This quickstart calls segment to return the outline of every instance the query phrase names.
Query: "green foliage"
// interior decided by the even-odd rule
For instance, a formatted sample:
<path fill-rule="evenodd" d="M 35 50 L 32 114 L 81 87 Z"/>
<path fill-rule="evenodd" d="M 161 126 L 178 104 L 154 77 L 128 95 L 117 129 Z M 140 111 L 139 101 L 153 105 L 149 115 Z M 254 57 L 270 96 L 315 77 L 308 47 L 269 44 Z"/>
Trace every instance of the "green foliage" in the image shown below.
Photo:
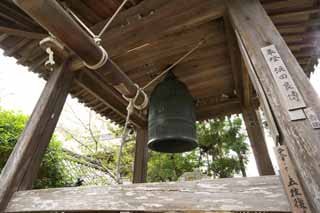
<path fill-rule="evenodd" d="M 148 171 L 148 182 L 157 182 L 172 181 L 176 181 L 182 174 L 186 172 L 190 172 L 198 166 L 198 159 L 196 151 L 191 152 L 186 154 L 187 153 L 181 154 L 165 154 L 157 152 L 151 151 L 149 152 Z"/>
<path fill-rule="evenodd" d="M 199 146 L 197 150 L 188 153 L 178 154 L 166 154 L 154 152 L 150 152 L 148 164 L 148 182 L 169 181 L 176 181 L 183 173 L 192 171 L 197 167 L 207 175 L 216 178 L 224 178 L 233 176 L 241 171 L 243 176 L 245 176 L 245 166 L 247 162 L 248 154 L 248 145 L 245 141 L 246 137 L 242 132 L 242 120 L 238 117 L 231 119 L 230 118 L 216 119 L 197 123 L 197 131 Z"/>
<path fill-rule="evenodd" d="M 5 163 L 11 152 L 16 141 L 18 140 L 19 136 L 23 129 L 27 120 L 27 117 L 20 113 L 19 113 L 11 111 L 2 110 L 0 107 L 0 166 L 1 170 L 4 167 Z"/>
<path fill-rule="evenodd" d="M 43 159 L 38 177 L 34 184 L 34 188 L 41 188 L 62 187 L 66 185 L 70 180 L 67 174 L 67 170 L 62 162 L 64 158 L 64 154 L 62 151 L 61 143 L 54 137 L 53 137 Z M 28 118 L 28 117 L 18 112 L 4 110 L 0 108 L 0 169 L 2 170 L 14 147 L 19 137 L 22 132 Z"/>
<path fill-rule="evenodd" d="M 240 172 L 241 171 L 243 176 L 246 176 L 245 171 L 245 164 L 247 163 L 248 153 L 248 145 L 245 141 L 246 137 L 241 131 L 242 125 L 242 121 L 238 116 L 233 119 L 230 118 L 216 119 L 202 122 L 197 125 L 199 145 L 200 149 L 200 158 L 205 158 L 206 160 L 207 174 L 214 177 L 222 178 L 231 177 Z"/>

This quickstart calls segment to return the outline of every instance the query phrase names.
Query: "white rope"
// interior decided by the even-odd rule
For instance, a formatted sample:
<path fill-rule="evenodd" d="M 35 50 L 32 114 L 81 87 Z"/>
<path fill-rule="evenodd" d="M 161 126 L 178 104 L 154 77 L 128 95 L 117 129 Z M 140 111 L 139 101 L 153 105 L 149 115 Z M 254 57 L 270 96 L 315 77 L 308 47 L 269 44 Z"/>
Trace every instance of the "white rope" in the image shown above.
<path fill-rule="evenodd" d="M 88 68 L 92 70 L 96 70 L 100 68 L 107 62 L 109 57 L 108 54 L 104 48 L 100 45 L 98 47 L 100 48 L 102 55 L 102 56 L 99 62 L 93 65 L 91 65 L 87 64 L 84 60 L 83 63 L 84 65 Z"/>
<path fill-rule="evenodd" d="M 128 133 L 128 125 L 130 121 L 130 117 L 131 115 L 134 111 L 134 104 L 133 106 L 134 99 L 131 99 L 127 107 L 127 115 L 125 124 L 123 132 L 121 139 L 121 141 L 119 149 L 117 161 L 116 168 L 116 181 L 119 185 L 120 184 L 122 183 L 121 172 L 121 163 L 122 151 L 124 146 L 127 141 Z"/>
<path fill-rule="evenodd" d="M 63 5 L 68 13 L 73 16 L 73 17 L 81 26 L 82 27 L 86 30 L 89 35 L 93 38 L 96 36 L 91 30 L 90 28 L 86 26 L 78 16 L 67 6 L 68 5 L 64 3 Z"/>
<path fill-rule="evenodd" d="M 118 8 L 111 18 L 110 18 L 104 27 L 98 35 L 97 37 L 100 38 L 101 38 L 101 37 L 104 33 L 106 30 L 110 25 L 114 19 L 121 10 L 125 4 L 126 4 L 128 0 L 124 0 L 120 6 Z"/>
<path fill-rule="evenodd" d="M 132 103 L 135 109 L 136 108 L 138 110 L 142 110 L 146 108 L 149 102 L 149 100 L 148 96 L 144 91 L 144 90 L 140 88 L 138 84 L 133 84 L 136 86 L 137 90 L 135 97 L 133 99 L 129 98 L 128 98 L 124 95 L 122 95 L 123 98 L 129 102 L 132 100 L 133 100 L 133 103 Z M 138 99 L 138 98 L 141 94 L 142 95 L 144 99 L 144 101 L 140 104 L 139 105 L 136 103 Z"/>
<path fill-rule="evenodd" d="M 98 63 L 94 64 L 95 65 L 90 65 L 85 62 L 82 63 L 88 68 L 92 70 L 96 70 L 102 67 L 108 60 L 108 54 L 106 50 L 101 46 L 101 38 L 104 33 L 110 25 L 114 19 L 118 14 L 127 2 L 129 0 L 124 0 L 121 5 L 120 5 L 116 11 L 108 21 L 98 35 L 96 35 L 92 32 L 90 28 L 86 26 L 82 20 L 66 5 L 68 4 L 64 4 L 64 6 L 66 10 L 80 25 L 83 29 L 87 31 L 87 33 L 91 36 L 93 40 L 98 46 L 101 50 L 102 54 L 101 58 Z"/>
<path fill-rule="evenodd" d="M 184 55 L 180 58 L 174 63 L 163 71 L 162 73 L 157 76 L 146 85 L 143 88 L 143 90 L 147 89 L 149 87 L 159 80 L 160 79 L 173 68 L 180 63 L 186 58 L 192 54 L 195 51 L 203 44 L 205 43 L 206 39 L 203 39 L 199 41 L 198 44 L 189 51 Z"/>
<path fill-rule="evenodd" d="M 141 110 L 145 108 L 148 104 L 149 100 L 147 94 L 136 84 L 134 85 L 137 87 L 137 91 L 135 97 L 133 98 L 127 98 L 127 97 L 123 95 L 123 98 L 128 101 L 127 111 L 127 115 L 123 132 L 119 149 L 116 167 L 116 182 L 120 184 L 122 183 L 121 174 L 121 161 L 122 151 L 124 146 L 127 141 L 128 133 L 128 125 L 130 121 L 130 117 L 133 113 L 135 108 L 139 110 Z M 137 106 L 136 102 L 138 98 L 141 94 L 144 96 L 144 101 L 142 104 L 138 105 Z"/>

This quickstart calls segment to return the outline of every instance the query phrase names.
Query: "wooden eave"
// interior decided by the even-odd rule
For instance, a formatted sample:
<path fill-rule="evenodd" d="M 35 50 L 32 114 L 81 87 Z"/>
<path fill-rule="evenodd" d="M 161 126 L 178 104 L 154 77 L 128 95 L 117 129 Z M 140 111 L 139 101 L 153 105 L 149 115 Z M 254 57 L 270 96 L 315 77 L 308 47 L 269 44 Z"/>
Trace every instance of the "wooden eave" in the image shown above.
<path fill-rule="evenodd" d="M 205 39 L 205 43 L 193 54 L 176 67 L 174 71 L 180 80 L 186 83 L 196 101 L 198 119 L 202 120 L 225 115 L 240 113 L 243 102 L 242 96 L 248 94 L 246 102 L 256 106 L 258 105 L 254 92 L 243 91 L 244 86 L 250 89 L 250 85 L 243 84 L 242 74 L 238 75 L 232 62 L 230 47 L 230 38 L 226 33 L 226 20 L 223 14 L 212 14 L 211 11 L 204 9 L 220 1 L 198 0 L 193 0 L 181 5 L 182 0 L 132 0 L 119 15 L 105 34 L 103 44 L 111 57 L 125 72 L 132 80 L 141 86 L 145 85 L 169 65 L 173 63 L 196 45 L 200 40 Z M 318 44 L 320 24 L 320 9 L 318 0 L 261 0 L 263 5 L 307 75 L 313 72 L 319 56 Z M 2 0 L 0 4 L 0 47 L 4 50 L 5 54 L 16 58 L 18 63 L 29 67 L 31 71 L 46 79 L 50 73 L 44 69 L 43 63 L 48 55 L 38 46 L 39 41 L 47 35 L 46 31 L 20 10 L 9 0 Z M 79 99 L 79 101 L 103 116 L 119 124 L 124 122 L 125 101 L 109 95 L 104 91 L 111 89 L 113 93 L 118 93 L 105 82 L 106 73 L 98 73 L 81 68 L 78 72 L 77 77 L 71 89 L 71 95 Z M 64 0 L 66 4 L 89 26 L 96 31 L 100 29 L 106 19 L 112 15 L 123 0 Z M 191 17 L 189 21 L 185 21 L 186 17 Z M 144 117 L 146 113 L 138 115 Z"/>

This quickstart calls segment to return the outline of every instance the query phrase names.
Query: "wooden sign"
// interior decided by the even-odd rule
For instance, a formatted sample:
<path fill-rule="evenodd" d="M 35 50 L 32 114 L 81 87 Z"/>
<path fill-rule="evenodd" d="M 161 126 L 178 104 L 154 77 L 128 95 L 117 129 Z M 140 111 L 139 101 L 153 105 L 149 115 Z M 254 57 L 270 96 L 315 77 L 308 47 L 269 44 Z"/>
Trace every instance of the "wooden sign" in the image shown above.
<path fill-rule="evenodd" d="M 292 110 L 304 108 L 306 107 L 306 105 L 288 70 L 276 48 L 275 45 L 272 45 L 261 48 L 261 50 L 266 61 L 268 65 L 274 79 L 275 80 L 278 87 L 282 96 L 283 96 L 284 100 L 287 104 L 288 110 Z"/>
<path fill-rule="evenodd" d="M 298 109 L 296 110 L 288 111 L 289 116 L 291 121 L 303 120 L 307 118 L 306 117 L 304 110 L 303 112 L 303 109 Z"/>
<path fill-rule="evenodd" d="M 293 213 L 311 213 L 311 210 L 306 199 L 300 183 L 291 161 L 286 145 L 282 145 L 275 148 L 275 150 L 280 169 L 281 176 L 285 189 L 287 193 L 288 197 L 292 210 Z"/>
<path fill-rule="evenodd" d="M 304 109 L 304 111 L 308 118 L 312 127 L 315 129 L 319 129 L 320 127 L 320 121 L 318 115 L 312 110 L 313 109 L 309 107 L 309 108 Z"/>

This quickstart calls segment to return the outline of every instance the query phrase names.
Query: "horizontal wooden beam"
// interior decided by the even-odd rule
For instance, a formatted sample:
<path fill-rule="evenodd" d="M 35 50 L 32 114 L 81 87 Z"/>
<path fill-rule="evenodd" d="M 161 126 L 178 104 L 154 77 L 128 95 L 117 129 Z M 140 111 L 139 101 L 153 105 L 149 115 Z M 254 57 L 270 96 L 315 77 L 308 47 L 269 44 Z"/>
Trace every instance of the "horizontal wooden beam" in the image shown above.
<path fill-rule="evenodd" d="M 103 187 L 74 187 L 58 189 L 33 190 L 29 191 L 20 191 L 15 193 L 6 211 L 7 213 L 16 212 L 54 212 L 58 211 L 69 212 L 73 211 L 78 212 L 83 211 L 87 212 L 98 211 L 154 211 L 158 212 L 177 211 L 232 211 L 277 212 L 290 212 L 288 201 L 279 177 L 275 176 L 264 176 L 266 177 L 234 178 L 197 181 L 169 183 L 136 184 L 121 186 L 123 185 Z"/>
<path fill-rule="evenodd" d="M 28 31 L 16 28 L 3 26 L 0 26 L 0 33 L 3 33 L 14 36 L 22 37 L 30 39 L 42 39 L 47 36 L 46 34 L 37 32 Z"/>
<path fill-rule="evenodd" d="M 242 113 L 242 106 L 241 102 L 239 98 L 235 97 L 236 98 L 217 98 L 217 100 L 213 100 L 214 98 L 202 101 L 203 103 L 198 104 L 197 107 L 197 120 L 203 120 L 230 115 L 234 114 L 238 114 Z M 259 106 L 259 100 L 255 97 L 251 97 L 250 101 L 252 109 L 257 109 Z"/>
<path fill-rule="evenodd" d="M 99 76 L 99 72 L 85 71 L 80 73 L 75 80 L 75 83 L 82 88 L 86 89 L 87 92 L 103 103 L 109 108 L 111 109 L 124 119 L 126 118 L 127 112 L 126 108 L 128 103 L 121 97 L 121 94 L 112 87 L 105 82 L 103 82 L 103 77 Z M 139 114 L 135 111 L 131 116 L 131 120 L 136 126 L 141 127 L 146 126 L 146 116 Z"/>

